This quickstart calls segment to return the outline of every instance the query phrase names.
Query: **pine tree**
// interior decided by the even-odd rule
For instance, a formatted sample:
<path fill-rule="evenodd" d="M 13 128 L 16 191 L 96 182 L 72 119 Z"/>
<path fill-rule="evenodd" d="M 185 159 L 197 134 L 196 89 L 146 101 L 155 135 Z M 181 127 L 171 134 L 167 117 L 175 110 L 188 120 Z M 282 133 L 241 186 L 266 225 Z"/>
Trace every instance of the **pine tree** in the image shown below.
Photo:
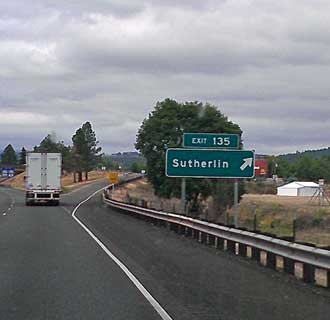
<path fill-rule="evenodd" d="M 97 146 L 99 142 L 97 141 L 95 131 L 93 131 L 90 122 L 86 122 L 82 127 L 82 130 L 84 134 L 86 143 L 87 144 L 82 157 L 83 159 L 83 163 L 85 174 L 85 179 L 88 180 L 88 172 L 95 168 L 100 158 L 101 147 Z"/>
<path fill-rule="evenodd" d="M 78 181 L 81 182 L 82 180 L 82 174 L 84 166 L 83 163 L 83 154 L 87 153 L 85 151 L 87 143 L 82 128 L 79 128 L 76 132 L 74 136 L 72 137 L 73 145 L 73 153 L 74 169 L 75 167 L 74 174 L 74 180 L 76 180 L 76 173 L 78 173 Z"/>
<path fill-rule="evenodd" d="M 73 148 L 75 163 L 77 169 L 78 175 L 78 180 L 82 182 L 82 172 L 85 171 L 85 179 L 88 180 L 88 172 L 95 168 L 100 158 L 101 147 L 97 147 L 98 143 L 95 132 L 92 129 L 90 122 L 85 122 L 82 127 L 77 130 L 75 134 L 72 138 L 73 144 Z"/>
<path fill-rule="evenodd" d="M 17 165 L 17 158 L 16 153 L 14 149 L 10 143 L 4 150 L 1 157 L 1 161 L 3 165 L 8 165 L 13 166 Z"/>
<path fill-rule="evenodd" d="M 24 165 L 26 164 L 26 150 L 23 146 L 19 155 L 19 165 L 23 166 Z"/>
<path fill-rule="evenodd" d="M 40 152 L 44 153 L 51 152 L 55 152 L 53 153 L 59 152 L 58 148 L 58 144 L 55 142 L 50 134 L 48 134 L 41 142 L 39 146 L 35 146 L 34 149 L 35 152 Z"/>

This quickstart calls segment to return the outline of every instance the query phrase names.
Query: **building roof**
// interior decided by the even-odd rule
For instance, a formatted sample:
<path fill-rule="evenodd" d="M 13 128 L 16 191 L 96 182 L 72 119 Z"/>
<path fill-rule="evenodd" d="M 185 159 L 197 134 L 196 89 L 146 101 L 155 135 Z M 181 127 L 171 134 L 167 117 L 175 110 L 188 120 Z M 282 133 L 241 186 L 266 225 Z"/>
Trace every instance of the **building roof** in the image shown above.
<path fill-rule="evenodd" d="M 317 188 L 320 186 L 316 183 L 312 182 L 304 182 L 297 181 L 278 187 L 281 188 L 292 188 L 296 189 L 306 187 L 312 187 Z"/>

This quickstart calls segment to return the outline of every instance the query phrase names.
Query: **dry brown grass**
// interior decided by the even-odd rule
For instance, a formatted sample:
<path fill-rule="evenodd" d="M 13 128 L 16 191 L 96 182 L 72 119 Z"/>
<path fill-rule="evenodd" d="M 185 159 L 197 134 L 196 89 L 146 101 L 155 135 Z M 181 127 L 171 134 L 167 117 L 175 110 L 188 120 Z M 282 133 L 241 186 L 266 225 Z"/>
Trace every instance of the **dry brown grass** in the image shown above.
<path fill-rule="evenodd" d="M 2 183 L 4 185 L 10 186 L 14 188 L 24 190 L 25 188 L 25 184 L 24 180 L 25 172 L 24 172 L 20 174 L 15 176 L 14 177 L 9 179 Z"/>
<path fill-rule="evenodd" d="M 243 196 L 239 206 L 239 221 L 240 225 L 249 229 L 253 228 L 253 218 L 256 214 L 257 222 L 257 228 L 263 232 L 268 232 L 280 236 L 293 236 L 293 222 L 295 218 L 297 222 L 296 237 L 297 241 L 309 242 L 321 246 L 330 246 L 330 206 L 321 207 L 317 205 L 317 201 L 311 203 L 309 197 L 290 197 L 271 195 L 252 195 L 248 194 Z M 231 209 L 230 215 L 233 214 Z"/>
<path fill-rule="evenodd" d="M 166 199 L 160 198 L 154 195 L 154 190 L 150 183 L 145 179 L 140 179 L 127 184 L 123 187 L 115 189 L 114 199 L 120 201 L 133 203 L 138 205 L 142 205 L 141 200 L 145 201 L 147 206 L 157 210 L 161 210 L 169 212 L 182 213 L 182 208 L 180 199 Z"/>
<path fill-rule="evenodd" d="M 326 230 L 324 230 L 317 228 L 311 228 L 311 229 L 300 231 L 298 231 L 297 236 L 298 239 L 302 241 L 312 243 L 322 247 L 329 247 L 330 245 L 330 229 Z"/>
<path fill-rule="evenodd" d="M 85 180 L 85 176 L 83 174 L 83 181 L 78 183 L 74 183 L 73 174 L 68 174 L 62 177 L 61 180 L 62 188 L 66 189 L 64 190 L 69 190 L 78 186 L 93 182 L 101 179 L 107 178 L 107 172 L 105 171 L 90 171 L 88 175 L 88 181 Z"/>
<path fill-rule="evenodd" d="M 245 194 L 242 198 L 240 205 L 240 215 L 243 217 L 248 214 L 252 214 L 255 210 L 260 213 L 268 213 L 272 212 L 275 214 L 286 216 L 290 215 L 290 214 L 297 218 L 304 216 L 314 216 L 319 213 L 321 209 L 324 214 L 330 214 L 330 206 L 326 206 L 322 207 L 318 206 L 316 201 L 310 202 L 310 197 L 293 197 L 270 195 L 259 195 Z"/>
<path fill-rule="evenodd" d="M 285 206 L 298 206 L 301 208 L 310 208 L 313 206 L 308 202 L 310 201 L 310 197 L 293 197 L 287 196 L 267 195 L 245 194 L 242 198 L 241 203 L 260 204 L 260 203 L 265 204 L 277 204 Z"/>
<path fill-rule="evenodd" d="M 61 181 L 62 187 L 65 191 L 68 191 L 81 185 L 87 184 L 97 180 L 102 179 L 107 177 L 107 172 L 101 171 L 90 171 L 88 177 L 88 181 L 84 180 L 85 177 L 83 176 L 83 181 L 79 183 L 74 183 L 73 174 L 68 174 L 61 177 Z M 2 184 L 13 187 L 14 188 L 22 190 L 25 190 L 25 182 L 24 180 L 25 172 L 24 172 L 20 174 L 2 183 Z"/>

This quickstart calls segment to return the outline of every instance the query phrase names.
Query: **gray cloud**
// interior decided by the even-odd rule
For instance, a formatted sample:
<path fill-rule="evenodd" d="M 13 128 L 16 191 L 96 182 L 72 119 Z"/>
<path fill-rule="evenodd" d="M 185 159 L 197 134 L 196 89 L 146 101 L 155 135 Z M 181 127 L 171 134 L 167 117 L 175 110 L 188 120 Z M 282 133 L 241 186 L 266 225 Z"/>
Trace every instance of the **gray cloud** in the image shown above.
<path fill-rule="evenodd" d="M 0 4 L 0 149 L 10 141 L 18 147 L 24 144 L 29 147 L 39 142 L 47 132 L 56 131 L 59 138 L 69 142 L 74 131 L 86 120 L 91 120 L 99 139 L 106 151 L 133 150 L 137 129 L 157 101 L 170 97 L 182 101 L 199 100 L 216 104 L 233 121 L 242 126 L 246 147 L 265 153 L 276 153 L 328 146 L 327 138 L 323 133 L 330 124 L 330 94 L 328 89 L 330 66 L 330 23 L 327 17 L 330 7 L 328 1 L 316 0 L 312 3 L 306 0 L 266 2 L 261 0 L 245 1 L 176 1 L 172 0 L 120 1 L 59 1 L 43 0 L 26 1 L 12 0 Z"/>

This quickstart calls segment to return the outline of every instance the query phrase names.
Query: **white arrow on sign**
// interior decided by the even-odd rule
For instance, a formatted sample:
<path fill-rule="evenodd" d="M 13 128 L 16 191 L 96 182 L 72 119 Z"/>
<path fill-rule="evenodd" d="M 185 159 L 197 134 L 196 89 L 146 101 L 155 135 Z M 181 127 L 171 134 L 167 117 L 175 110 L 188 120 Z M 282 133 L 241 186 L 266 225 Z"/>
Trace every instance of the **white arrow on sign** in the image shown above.
<path fill-rule="evenodd" d="M 240 166 L 240 168 L 242 171 L 246 169 L 248 167 L 252 167 L 253 158 L 247 158 L 243 159 L 244 163 Z"/>

